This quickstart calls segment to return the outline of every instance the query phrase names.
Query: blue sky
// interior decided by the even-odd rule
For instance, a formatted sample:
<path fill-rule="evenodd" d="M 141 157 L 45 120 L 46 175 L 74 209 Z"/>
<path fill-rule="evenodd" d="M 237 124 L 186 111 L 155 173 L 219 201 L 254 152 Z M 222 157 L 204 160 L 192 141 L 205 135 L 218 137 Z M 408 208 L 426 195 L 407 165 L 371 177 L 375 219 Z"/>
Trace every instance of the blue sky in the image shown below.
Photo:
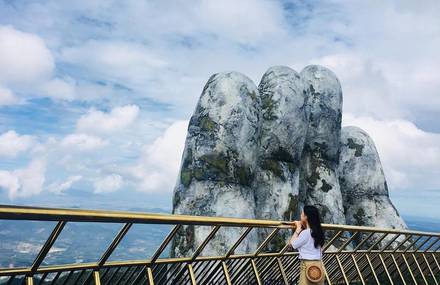
<path fill-rule="evenodd" d="M 51 206 L 111 208 L 170 208 L 172 191 L 179 165 L 188 121 L 204 84 L 213 73 L 231 70 L 242 72 L 258 83 L 266 69 L 274 65 L 287 65 L 299 71 L 308 64 L 322 64 L 334 70 L 342 83 L 344 94 L 343 125 L 356 125 L 365 129 L 375 141 L 383 163 L 393 201 L 404 214 L 434 217 L 440 215 L 440 210 L 436 205 L 440 200 L 440 62 L 440 6 L 438 1 L 427 1 L 422 5 L 409 1 L 245 1 L 93 1 L 0 1 L 0 203 Z"/>

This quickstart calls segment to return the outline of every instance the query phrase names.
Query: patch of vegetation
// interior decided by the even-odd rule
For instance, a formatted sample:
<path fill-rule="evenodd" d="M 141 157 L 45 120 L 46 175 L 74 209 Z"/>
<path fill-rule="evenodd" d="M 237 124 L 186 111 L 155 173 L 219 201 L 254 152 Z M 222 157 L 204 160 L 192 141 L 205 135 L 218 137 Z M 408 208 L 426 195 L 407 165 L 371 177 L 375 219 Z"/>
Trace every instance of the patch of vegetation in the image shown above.
<path fill-rule="evenodd" d="M 355 143 L 353 139 L 352 138 L 348 138 L 348 144 L 347 144 L 350 149 L 354 149 L 355 151 L 355 156 L 358 157 L 362 156 L 362 152 L 363 152 L 364 145 L 359 144 Z"/>

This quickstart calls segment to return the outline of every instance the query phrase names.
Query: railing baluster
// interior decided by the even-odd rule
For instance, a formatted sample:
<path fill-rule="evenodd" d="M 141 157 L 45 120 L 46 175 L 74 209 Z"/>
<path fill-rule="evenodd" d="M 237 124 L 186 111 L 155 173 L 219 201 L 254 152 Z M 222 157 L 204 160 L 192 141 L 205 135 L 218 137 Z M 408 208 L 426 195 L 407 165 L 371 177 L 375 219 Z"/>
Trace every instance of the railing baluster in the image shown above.
<path fill-rule="evenodd" d="M 31 276 L 35 274 L 41 264 L 55 242 L 62 231 L 66 223 L 67 222 L 61 221 L 56 224 L 56 225 L 47 239 L 45 243 L 41 249 L 40 250 L 31 267 L 31 271 L 29 275 Z"/>
<path fill-rule="evenodd" d="M 324 253 L 333 243 L 343 232 L 344 231 L 338 231 L 326 245 L 324 245 L 323 250 Z"/>
<path fill-rule="evenodd" d="M 428 285 L 428 283 L 421 268 L 419 263 L 414 253 L 413 252 L 412 256 L 418 269 L 419 270 L 424 281 L 426 285 Z"/>
<path fill-rule="evenodd" d="M 34 284 L 33 279 L 33 277 L 32 276 L 28 276 L 24 279 L 26 280 L 26 285 L 33 285 Z"/>
<path fill-rule="evenodd" d="M 368 236 L 363 239 L 353 250 L 354 251 L 356 251 L 374 235 L 374 232 L 370 232 Z"/>
<path fill-rule="evenodd" d="M 56 284 L 57 281 L 61 275 L 61 271 L 57 272 L 57 273 L 51 283 L 51 285 L 54 284 Z"/>
<path fill-rule="evenodd" d="M 401 234 L 397 234 L 390 240 L 389 240 L 387 244 L 382 248 L 381 252 L 384 252 L 382 251 L 387 250 L 388 247 L 392 245 L 392 244 L 397 238 L 401 236 Z"/>
<path fill-rule="evenodd" d="M 132 223 L 126 223 L 121 229 L 115 237 L 102 256 L 99 262 L 98 263 L 98 267 L 100 267 L 104 265 L 104 264 L 116 248 L 119 244 L 123 238 L 129 230 L 132 225 Z"/>
<path fill-rule="evenodd" d="M 420 250 L 432 237 L 429 237 L 426 239 L 418 245 L 414 251 L 415 252 Z"/>
<path fill-rule="evenodd" d="M 384 268 L 386 274 L 391 284 L 391 285 L 395 285 L 394 284 L 393 280 L 389 272 L 386 264 L 385 261 L 380 253 L 379 252 L 379 257 L 382 264 Z"/>
<path fill-rule="evenodd" d="M 100 279 L 103 280 L 104 280 L 104 279 L 110 270 L 110 267 L 108 267 L 104 269 L 102 275 L 100 272 Z"/>
<path fill-rule="evenodd" d="M 285 285 L 289 285 L 289 283 L 285 272 L 284 267 L 280 258 L 278 257 L 276 257 L 277 262 L 279 267 L 280 272 L 281 272 L 282 277 L 285 284 Z"/>
<path fill-rule="evenodd" d="M 89 284 L 93 277 L 93 269 L 88 276 L 81 284 L 82 285 L 87 285 Z M 103 279 L 102 276 L 101 279 Z"/>
<path fill-rule="evenodd" d="M 365 281 L 363 277 L 354 254 L 352 254 L 350 255 L 352 259 L 358 275 L 360 279 L 362 284 L 365 285 Z"/>
<path fill-rule="evenodd" d="M 128 285 L 135 285 L 139 284 L 139 280 L 144 276 L 144 270 L 142 267 L 137 274 L 133 279 L 133 281 Z M 145 267 L 145 271 L 146 273 L 146 269 Z"/>
<path fill-rule="evenodd" d="M 193 254 L 191 258 L 191 262 L 195 260 L 203 250 L 209 242 L 214 236 L 220 228 L 220 226 L 215 226 L 208 235 L 205 239 L 198 247 Z"/>
<path fill-rule="evenodd" d="M 127 276 L 127 275 L 131 270 L 132 268 L 128 266 L 127 266 L 125 271 L 118 277 L 120 278 L 117 278 L 115 283 L 114 284 L 120 284 L 121 281 L 124 280 L 125 276 Z M 111 283 L 109 282 L 112 280 L 109 280 L 108 284 L 113 284 Z"/>
<path fill-rule="evenodd" d="M 224 260 L 223 262 L 222 260 L 221 265 L 222 263 L 222 267 L 224 274 L 224 275 L 227 285 L 232 285 L 230 276 L 228 270 L 227 265 Z"/>
<path fill-rule="evenodd" d="M 123 267 L 120 266 L 118 267 L 114 270 L 113 271 L 109 277 L 108 278 L 108 282 L 106 283 L 111 284 L 112 284 L 111 282 L 113 279 L 117 274 Z"/>
<path fill-rule="evenodd" d="M 337 252 L 339 253 L 344 249 L 345 249 L 346 246 L 356 237 L 359 232 L 355 232 L 355 233 L 351 235 L 351 237 L 344 242 L 338 249 Z"/>
<path fill-rule="evenodd" d="M 68 275 L 67 278 L 66 277 L 63 283 L 62 282 L 63 285 L 68 284 L 68 282 L 72 276 L 74 272 L 75 271 L 71 270 Z"/>
<path fill-rule="evenodd" d="M 228 251 L 224 258 L 225 259 L 229 258 L 229 256 L 233 254 L 236 249 L 246 237 L 250 232 L 253 228 L 254 227 L 247 227 L 245 231 L 243 232 L 239 238 L 234 244 Z"/>
<path fill-rule="evenodd" d="M 257 264 L 257 261 L 256 264 L 258 266 L 260 266 L 260 270 L 259 272 L 261 277 L 264 274 L 268 268 L 271 267 L 274 262 L 276 262 L 276 259 L 268 258 L 267 258 L 263 259 L 257 260 L 261 264 Z M 267 263 L 266 260 L 266 259 L 267 259 Z"/>
<path fill-rule="evenodd" d="M 149 285 L 153 285 L 155 284 L 154 282 L 154 278 L 153 273 L 151 267 L 147 267 L 147 277 Z"/>
<path fill-rule="evenodd" d="M 434 253 L 431 253 L 432 257 L 433 257 L 434 261 L 435 262 L 437 267 L 439 270 L 440 272 L 440 267 L 439 263 L 436 258 Z"/>
<path fill-rule="evenodd" d="M 383 233 L 381 237 L 368 248 L 368 252 L 371 252 L 374 248 L 375 247 L 387 236 L 388 236 L 388 233 Z"/>
<path fill-rule="evenodd" d="M 417 238 L 411 242 L 409 246 L 405 248 L 406 249 L 402 252 L 405 253 L 419 241 L 422 237 L 423 236 L 418 236 L 418 238 Z"/>
<path fill-rule="evenodd" d="M 367 240 L 371 238 L 374 233 L 375 232 L 371 232 L 368 236 L 361 241 L 351 252 L 356 252 L 360 246 L 362 246 Z M 382 252 L 392 244 L 400 235 L 401 234 L 396 234 L 384 247 L 381 251 Z M 354 263 L 348 267 L 347 272 L 349 272 L 355 265 Z M 349 258 L 349 256 L 348 256 L 342 261 L 344 262 L 348 260 Z M 360 233 L 359 231 L 358 233 Z"/>
<path fill-rule="evenodd" d="M 254 251 L 254 256 L 258 256 L 258 255 L 264 248 L 273 238 L 276 235 L 280 229 L 281 228 L 275 228 L 266 238 L 259 246 L 255 252 Z"/>
<path fill-rule="evenodd" d="M 366 256 L 367 261 L 375 280 L 377 283 L 378 284 L 380 285 L 380 281 L 379 281 L 373 265 L 369 256 L 370 253 L 366 253 L 365 258 Z"/>
<path fill-rule="evenodd" d="M 72 283 L 73 284 L 77 284 L 77 282 L 81 279 L 83 275 L 86 271 L 87 270 L 83 270 L 79 273 L 77 273 L 77 275 L 75 279 Z"/>
<path fill-rule="evenodd" d="M 433 271 L 429 262 L 424 253 L 422 253 L 423 258 L 425 262 L 427 265 L 429 271 L 436 285 L 438 285 L 438 282 L 436 277 Z"/>
<path fill-rule="evenodd" d="M 94 270 L 96 271 L 93 271 L 93 277 L 94 283 L 95 285 L 99 285 L 101 284 L 100 275 L 99 271 L 98 270 Z"/>
<path fill-rule="evenodd" d="M 432 251 L 436 252 L 440 250 L 440 244 Z"/>
<path fill-rule="evenodd" d="M 408 234 L 410 235 L 407 235 L 405 239 L 402 241 L 394 248 L 393 253 L 398 251 L 400 248 L 401 247 L 410 239 L 414 236 L 412 234 Z"/>
<path fill-rule="evenodd" d="M 175 225 L 171 231 L 167 236 L 162 242 L 161 244 L 153 255 L 151 259 L 151 264 L 154 264 L 157 259 L 159 258 L 163 251 L 168 245 L 169 243 L 179 230 L 181 227 L 180 223 L 179 225 Z"/>
<path fill-rule="evenodd" d="M 328 271 L 325 269 L 324 271 L 326 280 L 328 284 L 328 285 L 332 285 L 332 283 L 329 274 L 328 276 Z M 326 268 L 326 265 L 323 266 Z"/>
<path fill-rule="evenodd" d="M 188 263 L 187 266 L 189 272 L 191 283 L 193 285 L 197 285 L 195 276 L 193 268 L 191 263 Z"/>
<path fill-rule="evenodd" d="M 391 256 L 394 264 L 397 270 L 401 280 L 404 285 L 406 285 L 406 280 L 405 280 L 403 275 L 400 269 L 400 267 L 395 258 L 394 254 L 392 253 L 391 252 Z"/>
<path fill-rule="evenodd" d="M 346 284 L 349 285 L 349 282 L 346 275 L 345 271 L 338 255 L 336 253 L 335 256 L 340 269 L 343 277 Z"/>
<path fill-rule="evenodd" d="M 256 281 L 258 285 L 262 285 L 262 284 L 259 274 L 256 264 L 254 260 L 255 259 L 251 259 L 250 261 L 251 263 L 255 278 L 256 278 Z"/>
<path fill-rule="evenodd" d="M 440 238 L 437 237 L 423 252 L 425 252 L 425 253 L 435 245 L 440 239 Z"/>
<path fill-rule="evenodd" d="M 44 273 L 42 277 L 40 279 L 38 283 L 38 285 L 42 285 L 48 274 L 47 272 L 45 273 Z"/>
<path fill-rule="evenodd" d="M 408 271 L 415 284 L 419 284 L 418 283 L 413 273 L 411 268 L 405 255 L 405 253 L 402 253 L 401 255 L 404 261 L 404 262 L 408 269 Z"/>

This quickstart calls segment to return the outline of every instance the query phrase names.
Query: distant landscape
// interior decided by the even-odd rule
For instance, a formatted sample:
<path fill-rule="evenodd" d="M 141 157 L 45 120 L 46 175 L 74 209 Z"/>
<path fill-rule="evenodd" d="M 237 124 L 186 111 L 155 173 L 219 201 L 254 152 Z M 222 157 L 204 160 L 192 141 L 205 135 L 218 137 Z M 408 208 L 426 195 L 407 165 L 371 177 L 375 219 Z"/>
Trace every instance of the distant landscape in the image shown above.
<path fill-rule="evenodd" d="M 69 263 L 92 262 L 97 261 L 110 243 L 123 224 L 85 223 L 69 223 L 65 228 L 42 265 L 65 264 Z M 0 267 L 21 267 L 30 265 L 54 226 L 55 222 L 8 221 L 0 221 Z M 150 257 L 170 230 L 170 226 L 164 225 L 134 225 L 111 257 L 111 260 L 146 259 Z M 425 218 L 410 216 L 403 216 L 410 229 L 414 230 L 440 232 L 440 219 Z M 153 209 L 129 208 L 130 211 L 169 213 L 166 209 Z M 168 256 L 167 249 L 162 256 Z"/>

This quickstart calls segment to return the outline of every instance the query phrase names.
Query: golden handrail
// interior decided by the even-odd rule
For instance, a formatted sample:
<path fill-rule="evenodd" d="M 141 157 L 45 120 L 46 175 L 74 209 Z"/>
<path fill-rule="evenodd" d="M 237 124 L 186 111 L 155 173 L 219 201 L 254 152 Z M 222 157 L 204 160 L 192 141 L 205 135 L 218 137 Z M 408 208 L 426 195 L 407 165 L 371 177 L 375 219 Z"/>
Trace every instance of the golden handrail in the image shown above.
<path fill-rule="evenodd" d="M 41 285 L 49 274 L 55 272 L 55 279 L 62 278 L 62 273 L 68 273 L 67 280 L 75 276 L 77 284 L 100 284 L 105 279 L 106 284 L 172 284 L 168 282 L 195 285 L 210 281 L 228 284 L 244 284 L 250 277 L 256 284 L 264 284 L 269 280 L 277 280 L 282 283 L 287 284 L 297 279 L 299 262 L 297 252 L 288 251 L 288 244 L 283 245 L 277 252 L 265 252 L 266 247 L 282 231 L 294 229 L 292 222 L 235 218 L 161 214 L 115 211 L 48 208 L 0 205 L 0 220 L 56 221 L 57 223 L 30 267 L 18 268 L 0 268 L 0 276 L 9 276 L 9 283 L 19 277 L 29 285 L 33 283 L 37 275 L 42 275 L 38 280 Z M 327 268 L 326 277 L 328 284 L 359 282 L 363 284 L 373 280 L 380 284 L 381 279 L 394 284 L 394 279 L 406 285 L 407 281 L 439 284 L 440 233 L 343 225 L 324 224 L 323 228 L 331 235 L 324 248 L 324 262 Z M 62 231 L 65 225 L 71 222 L 117 223 L 124 224 L 97 262 L 44 266 L 41 264 Z M 173 226 L 171 230 L 154 253 L 151 259 L 137 260 L 107 261 L 129 230 L 133 224 L 164 224 Z M 190 257 L 160 258 L 162 253 L 183 226 L 212 226 L 211 231 Z M 237 227 L 245 229 L 235 243 L 230 245 L 224 256 L 201 256 L 202 251 L 215 236 L 220 228 Z M 254 252 L 242 254 L 234 254 L 235 250 L 254 228 L 263 228 L 270 229 L 264 241 L 259 244 Z"/>

